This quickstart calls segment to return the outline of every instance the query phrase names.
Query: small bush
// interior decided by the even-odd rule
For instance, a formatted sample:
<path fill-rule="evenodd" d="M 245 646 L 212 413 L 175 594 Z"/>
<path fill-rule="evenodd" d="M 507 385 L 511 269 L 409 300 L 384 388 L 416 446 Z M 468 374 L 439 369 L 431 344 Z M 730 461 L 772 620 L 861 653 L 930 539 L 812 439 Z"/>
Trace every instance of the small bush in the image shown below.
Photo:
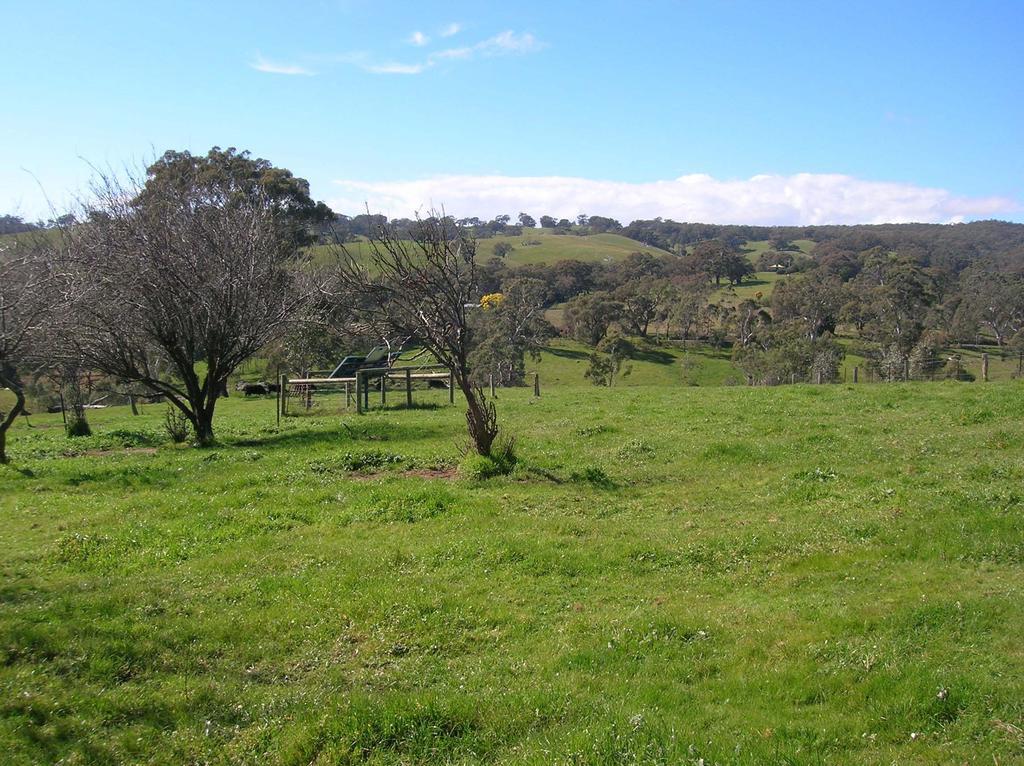
<path fill-rule="evenodd" d="M 172 405 L 168 405 L 167 409 L 165 413 L 164 424 L 165 431 L 174 444 L 179 444 L 186 442 L 189 438 L 191 434 L 191 423 L 186 415 Z"/>
<path fill-rule="evenodd" d="M 72 415 L 69 419 L 66 425 L 66 432 L 69 437 L 86 437 L 92 435 L 91 427 L 84 416 L 81 417 Z"/>
<path fill-rule="evenodd" d="M 468 452 L 459 465 L 459 474 L 465 478 L 476 481 L 487 479 L 507 473 L 493 457 L 480 455 L 474 452 Z"/>
<path fill-rule="evenodd" d="M 353 471 L 382 468 L 389 465 L 404 463 L 407 459 L 401 455 L 375 450 L 359 453 L 347 452 L 341 456 L 339 463 L 344 470 Z"/>
<path fill-rule="evenodd" d="M 503 467 L 503 473 L 510 473 L 515 467 L 518 460 L 515 451 L 515 439 L 512 437 L 504 437 L 498 439 L 492 449 L 491 453 L 493 458 L 499 465 Z"/>
<path fill-rule="evenodd" d="M 502 475 L 507 475 L 513 471 L 517 463 L 517 457 L 515 453 L 515 441 L 511 438 L 506 438 L 498 441 L 492 449 L 491 455 L 482 456 L 474 452 L 467 452 L 459 467 L 459 473 L 465 478 L 476 480 L 482 480 Z"/>
<path fill-rule="evenodd" d="M 573 471 L 570 475 L 570 481 L 577 483 L 587 483 L 599 488 L 610 489 L 615 487 L 615 483 L 602 468 L 595 466 L 589 466 L 577 471 Z"/>

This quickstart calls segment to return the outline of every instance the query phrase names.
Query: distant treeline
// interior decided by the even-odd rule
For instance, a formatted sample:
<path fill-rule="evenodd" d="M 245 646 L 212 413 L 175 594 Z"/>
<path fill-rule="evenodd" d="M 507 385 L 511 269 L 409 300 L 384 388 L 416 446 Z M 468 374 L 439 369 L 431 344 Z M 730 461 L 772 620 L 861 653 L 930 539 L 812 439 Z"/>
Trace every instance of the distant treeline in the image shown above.
<path fill-rule="evenodd" d="M 26 221 L 20 216 L 8 214 L 4 215 L 0 215 L 0 235 L 7 235 L 23 233 L 43 229 L 52 228 L 57 226 L 75 222 L 73 216 L 68 215 L 62 216 L 56 219 L 42 220 L 31 222 Z"/>
<path fill-rule="evenodd" d="M 622 234 L 649 246 L 678 252 L 687 246 L 711 239 L 721 240 L 736 248 L 748 241 L 770 241 L 775 250 L 786 250 L 794 240 L 809 240 L 819 244 L 829 243 L 835 251 L 860 252 L 879 247 L 913 257 L 922 265 L 958 272 L 974 261 L 980 259 L 991 260 L 995 266 L 1024 266 L 1024 224 L 990 220 L 958 224 L 905 224 L 790 226 L 754 226 L 683 223 L 659 219 L 634 221 L 621 230 Z"/>
<path fill-rule="evenodd" d="M 1000 270 L 1024 270 L 1024 224 L 988 220 L 957 224 L 877 224 L 798 226 L 760 226 L 683 223 L 663 219 L 635 220 L 625 226 L 613 218 L 581 215 L 572 220 L 543 215 L 536 219 L 525 212 L 516 217 L 501 215 L 489 220 L 472 217 L 455 219 L 461 226 L 471 229 L 473 235 L 482 239 L 498 236 L 522 236 L 525 231 L 539 226 L 554 233 L 581 236 L 604 233 L 618 233 L 647 246 L 681 254 L 702 242 L 717 241 L 737 250 L 749 241 L 768 241 L 774 251 L 796 250 L 795 241 L 806 240 L 822 246 L 819 256 L 831 251 L 860 253 L 874 248 L 896 251 L 911 257 L 922 266 L 958 273 L 972 263 L 981 260 Z M 363 214 L 352 217 L 340 215 L 324 227 L 323 235 L 347 240 L 360 236 L 371 236 L 385 224 L 411 235 L 419 224 L 416 220 L 407 218 L 388 219 L 384 216 Z"/>
<path fill-rule="evenodd" d="M 557 234 L 572 234 L 580 236 L 610 232 L 623 232 L 623 225 L 615 219 L 599 216 L 581 215 L 572 220 L 544 215 L 537 219 L 526 213 L 519 213 L 515 220 L 509 215 L 500 215 L 488 221 L 476 217 L 452 218 L 454 222 L 467 229 L 477 238 L 482 239 L 497 236 L 521 236 L 525 230 L 541 227 Z M 323 235 L 346 241 L 359 236 L 370 237 L 377 233 L 386 225 L 402 234 L 412 236 L 422 221 L 408 218 L 388 219 L 385 215 L 361 214 L 356 216 L 337 215 L 333 221 L 323 227 Z"/>

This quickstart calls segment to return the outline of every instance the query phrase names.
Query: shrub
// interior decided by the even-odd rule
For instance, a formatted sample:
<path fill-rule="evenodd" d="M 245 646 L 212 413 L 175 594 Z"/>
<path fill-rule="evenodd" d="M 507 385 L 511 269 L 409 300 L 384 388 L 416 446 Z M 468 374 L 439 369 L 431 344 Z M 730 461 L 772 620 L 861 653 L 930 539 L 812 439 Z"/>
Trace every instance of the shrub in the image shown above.
<path fill-rule="evenodd" d="M 377 450 L 373 450 L 360 453 L 346 452 L 340 459 L 340 464 L 343 469 L 349 471 L 361 471 L 361 470 L 382 468 L 388 465 L 400 464 L 405 462 L 406 458 L 400 455 Z"/>
<path fill-rule="evenodd" d="M 459 472 L 464 478 L 475 480 L 482 480 L 511 473 L 515 468 L 517 461 L 515 453 L 515 442 L 513 438 L 508 437 L 498 441 L 492 450 L 490 455 L 482 456 L 474 452 L 468 452 L 460 463 Z"/>
<path fill-rule="evenodd" d="M 972 382 L 976 379 L 974 374 L 969 371 L 964 365 L 961 356 L 956 354 L 949 358 L 944 368 L 944 374 L 947 379 L 955 380 L 965 382 Z"/>
<path fill-rule="evenodd" d="M 589 466 L 580 470 L 571 472 L 570 477 L 570 481 L 577 483 L 587 483 L 600 488 L 610 489 L 615 487 L 615 483 L 601 467 L 595 466 Z"/>
<path fill-rule="evenodd" d="M 86 437 L 92 435 L 91 427 L 84 415 L 79 415 L 72 413 L 69 418 L 65 427 L 68 437 Z"/>
<path fill-rule="evenodd" d="M 502 475 L 502 470 L 497 461 L 492 456 L 483 456 L 473 452 L 468 452 L 459 465 L 459 474 L 465 478 L 473 480 L 484 480 L 495 476 Z"/>
<path fill-rule="evenodd" d="M 168 405 L 164 419 L 164 428 L 169 438 L 176 444 L 184 443 L 188 440 L 191 433 L 191 423 L 185 414 L 172 405 Z"/>

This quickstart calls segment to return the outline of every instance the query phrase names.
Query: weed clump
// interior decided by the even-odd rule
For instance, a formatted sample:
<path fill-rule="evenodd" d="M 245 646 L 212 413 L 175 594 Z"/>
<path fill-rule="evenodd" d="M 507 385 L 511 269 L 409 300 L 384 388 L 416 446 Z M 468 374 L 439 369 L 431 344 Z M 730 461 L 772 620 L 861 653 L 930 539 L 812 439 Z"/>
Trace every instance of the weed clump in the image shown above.
<path fill-rule="evenodd" d="M 580 470 L 571 472 L 570 477 L 570 481 L 577 483 L 583 483 L 590 484 L 596 487 L 606 489 L 611 489 L 615 487 L 615 483 L 601 467 L 595 466 L 588 466 Z"/>
<path fill-rule="evenodd" d="M 187 416 L 182 412 L 171 405 L 168 405 L 164 419 L 164 428 L 168 436 L 174 444 L 180 444 L 188 440 L 191 433 L 191 424 Z"/>
<path fill-rule="evenodd" d="M 483 456 L 473 452 L 467 452 L 459 467 L 459 473 L 465 478 L 473 480 L 483 480 L 497 476 L 507 475 L 515 469 L 518 459 L 515 453 L 515 441 L 511 438 L 501 439 L 492 450 L 490 455 Z"/>
<path fill-rule="evenodd" d="M 69 419 L 66 425 L 66 432 L 69 437 L 87 437 L 92 435 L 91 427 L 84 416 L 72 415 Z"/>
<path fill-rule="evenodd" d="M 369 469 L 380 469 L 392 465 L 405 463 L 406 459 L 404 456 L 379 450 L 371 450 L 357 453 L 347 452 L 342 455 L 339 461 L 340 467 L 347 471 L 363 471 Z"/>

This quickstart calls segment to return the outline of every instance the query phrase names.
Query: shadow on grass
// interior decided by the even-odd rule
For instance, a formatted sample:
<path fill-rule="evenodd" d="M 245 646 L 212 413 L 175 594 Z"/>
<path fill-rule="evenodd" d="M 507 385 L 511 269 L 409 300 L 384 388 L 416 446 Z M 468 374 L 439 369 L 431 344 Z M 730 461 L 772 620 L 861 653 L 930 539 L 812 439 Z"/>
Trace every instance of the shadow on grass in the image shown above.
<path fill-rule="evenodd" d="M 35 474 L 31 469 L 18 467 L 13 462 L 0 463 L 0 477 L 3 471 L 10 471 L 19 474 L 24 478 L 34 478 Z"/>
<path fill-rule="evenodd" d="M 554 356 L 565 358 L 581 360 L 585 360 L 589 359 L 589 353 L 570 349 L 566 349 L 554 347 L 546 347 L 544 350 Z"/>
<path fill-rule="evenodd" d="M 662 350 L 650 349 L 636 349 L 630 358 L 635 361 L 641 361 L 665 365 L 672 364 L 676 358 L 670 353 Z"/>
<path fill-rule="evenodd" d="M 239 439 L 224 439 L 219 446 L 228 447 L 248 447 L 285 448 L 321 445 L 327 443 L 337 443 L 340 439 L 351 442 L 398 441 L 418 441 L 443 437 L 448 434 L 446 428 L 439 426 L 427 426 L 420 424 L 402 424 L 379 422 L 361 422 L 349 423 L 342 421 L 328 429 L 318 428 L 302 428 L 300 423 L 295 427 L 262 436 Z"/>

